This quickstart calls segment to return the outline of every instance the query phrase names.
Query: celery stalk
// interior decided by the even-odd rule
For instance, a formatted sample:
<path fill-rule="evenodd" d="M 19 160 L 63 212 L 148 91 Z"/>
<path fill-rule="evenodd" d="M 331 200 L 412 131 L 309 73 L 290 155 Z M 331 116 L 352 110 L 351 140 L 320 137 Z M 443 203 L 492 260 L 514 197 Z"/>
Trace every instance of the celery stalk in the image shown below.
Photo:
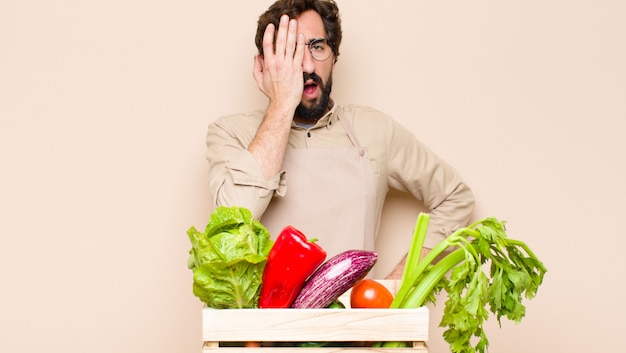
<path fill-rule="evenodd" d="M 409 281 L 408 277 L 411 273 L 410 269 L 416 267 L 420 260 L 423 246 L 426 236 L 428 225 L 430 219 L 430 215 L 426 213 L 420 213 L 418 217 L 414 231 L 412 242 L 410 249 L 407 255 L 405 266 L 403 272 L 402 283 Z"/>
<path fill-rule="evenodd" d="M 409 292 L 413 287 L 413 283 L 417 280 L 416 276 L 421 272 L 411 270 L 419 265 L 424 242 L 426 237 L 430 215 L 426 213 L 420 213 L 417 219 L 411 245 L 408 252 L 406 260 L 400 287 L 390 307 L 392 308 L 396 307 L 401 301 L 398 297 L 403 298 L 407 296 Z"/>
<path fill-rule="evenodd" d="M 417 306 L 409 306 L 403 303 L 414 295 L 415 288 L 419 285 L 431 288 L 430 292 L 434 289 L 437 283 L 444 277 L 447 272 L 440 272 L 438 277 L 432 276 L 429 277 L 429 281 L 422 285 L 421 278 L 437 258 L 450 248 L 461 243 L 466 243 L 463 233 L 469 231 L 466 229 L 461 229 L 456 231 L 447 238 L 443 240 L 432 249 L 428 253 L 421 262 L 417 263 L 416 267 L 414 263 L 409 263 L 409 258 L 412 256 L 420 257 L 428 226 L 429 218 L 428 214 L 420 213 L 417 224 L 415 235 L 421 239 L 416 242 L 414 237 L 412 245 L 407 256 L 407 263 L 404 269 L 403 276 L 400 287 L 389 308 L 409 307 L 407 308 L 422 306 L 427 296 L 419 300 L 411 299 L 412 303 L 420 302 Z M 458 259 L 458 254 L 445 261 L 445 264 L 438 268 L 440 271 L 447 268 L 449 270 L 464 259 L 462 258 Z M 440 262 L 446 260 L 444 257 Z M 445 257 L 452 255 L 453 254 L 449 254 Z"/>
<path fill-rule="evenodd" d="M 465 251 L 462 249 L 458 249 L 449 254 L 436 264 L 432 266 L 430 270 L 425 274 L 417 286 L 415 286 L 413 292 L 403 300 L 399 307 L 410 308 L 417 308 L 425 304 L 426 300 L 442 279 L 460 262 L 465 258 Z"/>
<path fill-rule="evenodd" d="M 463 228 L 457 230 L 438 244 L 420 261 L 421 254 L 429 219 L 428 214 L 419 214 L 400 287 L 390 307 L 395 308 L 416 308 L 435 300 L 435 294 L 440 290 L 445 290 L 448 296 L 440 326 L 447 327 L 443 337 L 450 345 L 451 353 L 484 353 L 488 345 L 488 341 L 483 329 L 483 323 L 489 316 L 487 308 L 496 315 L 499 322 L 503 316 L 518 323 L 525 314 L 525 307 L 522 303 L 522 298 L 532 299 L 542 281 L 547 269 L 525 243 L 519 240 L 509 239 L 505 231 L 505 223 L 493 218 L 485 218 Z M 406 347 L 407 342 L 379 342 L 373 346 L 382 348 Z M 434 261 L 448 250 L 458 247 L 436 263 Z M 489 276 L 482 270 L 488 262 L 490 270 Z M 474 337 L 479 338 L 474 346 L 471 342 Z"/>

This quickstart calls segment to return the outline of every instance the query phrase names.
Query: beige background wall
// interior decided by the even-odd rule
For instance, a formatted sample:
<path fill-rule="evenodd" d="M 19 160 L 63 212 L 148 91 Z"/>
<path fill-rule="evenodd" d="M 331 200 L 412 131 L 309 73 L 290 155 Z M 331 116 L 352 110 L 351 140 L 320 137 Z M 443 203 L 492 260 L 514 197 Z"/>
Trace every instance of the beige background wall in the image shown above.
<path fill-rule="evenodd" d="M 205 227 L 208 215 L 203 138 L 207 124 L 219 115 L 257 108 L 265 103 L 251 79 L 255 18 L 272 1 L 167 1 L 163 0 L 41 1 L 1 1 L 0 11 L 0 352 L 73 352 L 200 352 L 200 303 L 191 293 L 191 273 L 185 268 L 189 244 L 185 232 L 190 226 Z M 626 98 L 626 3 L 622 1 L 387 1 L 339 0 L 345 28 L 345 42 L 336 70 L 335 99 L 368 104 L 392 114 L 464 175 L 475 191 L 478 204 L 476 217 L 495 216 L 508 221 L 510 235 L 528 242 L 550 270 L 537 298 L 528 303 L 527 318 L 519 325 L 505 323 L 501 331 L 493 320 L 487 326 L 492 352 L 617 352 L 623 349 L 624 316 L 623 293 L 625 233 L 624 229 Z M 385 221 L 378 275 L 391 266 L 393 254 L 406 243 L 419 209 L 409 200 L 394 194 Z M 446 352 L 437 323 L 443 303 L 432 310 L 431 352 Z"/>

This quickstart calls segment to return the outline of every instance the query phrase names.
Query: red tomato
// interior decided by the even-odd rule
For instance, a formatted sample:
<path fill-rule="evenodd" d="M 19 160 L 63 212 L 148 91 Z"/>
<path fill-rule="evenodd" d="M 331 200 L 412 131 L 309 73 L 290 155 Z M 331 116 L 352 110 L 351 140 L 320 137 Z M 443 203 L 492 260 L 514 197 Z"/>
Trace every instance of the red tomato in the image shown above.
<path fill-rule="evenodd" d="M 393 295 L 385 286 L 374 280 L 370 279 L 363 279 L 356 283 L 352 288 L 350 296 L 350 306 L 353 308 L 389 308 L 390 305 L 393 299 Z"/>

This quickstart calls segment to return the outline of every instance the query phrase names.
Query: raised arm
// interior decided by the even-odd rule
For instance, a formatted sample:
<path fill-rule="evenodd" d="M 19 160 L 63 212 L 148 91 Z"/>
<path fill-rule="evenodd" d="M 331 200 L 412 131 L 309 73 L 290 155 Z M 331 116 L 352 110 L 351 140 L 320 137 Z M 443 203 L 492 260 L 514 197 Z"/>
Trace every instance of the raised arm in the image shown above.
<path fill-rule="evenodd" d="M 297 21 L 283 14 L 280 21 L 274 51 L 274 43 L 275 29 L 273 24 L 269 24 L 266 28 L 263 39 L 264 56 L 259 55 L 255 58 L 253 75 L 259 88 L 269 99 L 267 110 L 255 136 L 247 149 L 260 164 L 264 175 L 268 179 L 275 175 L 281 170 L 290 130 L 295 110 L 302 98 L 303 86 L 303 75 L 302 64 L 305 46 L 303 36 L 297 33 Z"/>
<path fill-rule="evenodd" d="M 302 64 L 305 46 L 303 37 L 297 33 L 297 21 L 286 16 L 282 16 L 277 32 L 274 24 L 269 24 L 265 29 L 263 40 L 263 55 L 257 55 L 254 60 L 253 75 L 259 89 L 268 99 L 268 105 L 262 118 L 255 113 L 219 119 L 209 126 L 207 137 L 207 158 L 209 162 L 209 185 L 213 206 L 241 206 L 249 208 L 255 217 L 261 217 L 274 194 L 284 192 L 282 165 L 295 109 L 302 99 L 303 85 L 303 75 Z"/>

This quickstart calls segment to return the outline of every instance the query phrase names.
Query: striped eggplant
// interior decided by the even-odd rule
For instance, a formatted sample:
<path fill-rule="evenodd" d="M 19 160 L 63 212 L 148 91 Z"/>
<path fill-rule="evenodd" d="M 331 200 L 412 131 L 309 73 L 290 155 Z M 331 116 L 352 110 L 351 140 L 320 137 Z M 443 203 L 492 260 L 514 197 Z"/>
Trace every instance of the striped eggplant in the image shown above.
<path fill-rule="evenodd" d="M 338 298 L 355 284 L 356 282 L 365 277 L 377 261 L 378 257 L 376 252 L 363 250 L 347 250 L 331 258 L 321 265 L 307 280 L 290 307 L 303 309 L 308 308 L 325 308 Z"/>

